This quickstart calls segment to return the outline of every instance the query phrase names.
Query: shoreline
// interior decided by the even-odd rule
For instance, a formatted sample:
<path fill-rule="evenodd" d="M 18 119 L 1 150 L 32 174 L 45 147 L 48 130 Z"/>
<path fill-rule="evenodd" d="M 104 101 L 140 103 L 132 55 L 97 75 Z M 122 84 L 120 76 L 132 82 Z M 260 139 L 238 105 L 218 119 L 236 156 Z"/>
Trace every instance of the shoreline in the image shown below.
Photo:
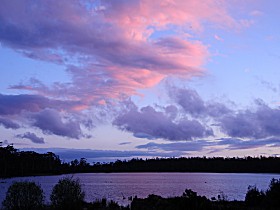
<path fill-rule="evenodd" d="M 59 173 L 51 174 L 53 173 L 39 174 L 34 174 L 18 176 L 1 177 L 0 175 L 0 180 L 2 180 L 14 178 L 31 177 L 50 176 L 70 175 L 83 174 L 154 174 L 166 174 L 164 173 L 171 174 L 177 174 L 175 173 L 184 174 L 188 174 L 186 173 L 192 174 L 196 174 L 194 173 L 201 174 L 231 174 L 229 175 L 238 174 L 249 174 L 247 175 L 255 174 L 274 175 L 280 175 L 280 173 L 266 172 L 198 172 L 200 171 L 196 172 L 190 171 L 192 172 L 184 171 L 185 172 L 179 171 L 157 171 L 159 172 L 151 171 L 134 171 L 136 172 L 128 171 L 130 172 L 122 171 L 115 171 L 111 172 L 84 172 L 64 173 Z"/>

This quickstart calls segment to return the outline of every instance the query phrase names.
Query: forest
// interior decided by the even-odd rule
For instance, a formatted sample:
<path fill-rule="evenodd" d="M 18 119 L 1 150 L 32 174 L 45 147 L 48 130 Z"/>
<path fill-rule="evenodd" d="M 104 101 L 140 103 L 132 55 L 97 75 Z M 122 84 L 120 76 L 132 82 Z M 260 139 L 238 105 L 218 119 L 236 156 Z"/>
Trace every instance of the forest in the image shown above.
<path fill-rule="evenodd" d="M 60 174 L 75 173 L 91 173 L 104 172 L 108 173 L 113 172 L 205 172 L 228 173 L 280 173 L 280 157 L 267 157 L 263 156 L 257 157 L 234 157 L 230 158 L 218 157 L 196 157 L 164 158 L 145 159 L 135 158 L 128 160 L 118 160 L 114 162 L 102 162 L 88 163 L 85 158 L 81 157 L 80 160 L 76 159 L 69 162 L 62 162 L 58 155 L 51 152 L 40 154 L 33 151 L 21 151 L 17 149 L 12 145 L 0 146 L 0 177 L 11 177 L 20 176 L 43 175 Z"/>

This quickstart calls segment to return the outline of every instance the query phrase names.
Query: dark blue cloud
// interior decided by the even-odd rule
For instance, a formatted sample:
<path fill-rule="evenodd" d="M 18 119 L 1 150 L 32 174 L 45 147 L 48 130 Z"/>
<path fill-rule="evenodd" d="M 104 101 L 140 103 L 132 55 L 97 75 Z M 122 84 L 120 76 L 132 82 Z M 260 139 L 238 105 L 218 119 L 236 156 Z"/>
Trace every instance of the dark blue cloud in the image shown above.
<path fill-rule="evenodd" d="M 73 138 L 77 139 L 83 136 L 79 125 L 83 125 L 88 128 L 92 128 L 93 126 L 92 121 L 89 119 L 83 118 L 83 114 L 75 115 L 76 111 L 74 109 L 82 104 L 78 101 L 60 100 L 49 99 L 43 96 L 35 95 L 21 94 L 23 95 L 4 95 L 0 94 L 0 117 L 0 125 L 2 125 L 6 128 L 19 129 L 20 125 L 7 118 L 11 117 L 29 125 L 30 126 L 39 128 L 46 134 L 51 134 Z M 71 120 L 67 120 L 61 116 L 61 111 L 65 111 Z"/>
<path fill-rule="evenodd" d="M 272 108 L 267 105 L 261 100 L 256 100 L 255 107 L 250 107 L 249 109 L 245 109 L 236 111 L 230 108 L 225 104 L 219 102 L 211 101 L 204 101 L 195 90 L 187 89 L 182 89 L 174 87 L 169 87 L 169 94 L 171 99 L 178 105 L 183 108 L 182 112 L 196 119 L 207 119 L 211 121 L 221 132 L 229 136 L 229 137 L 238 138 L 259 139 L 275 137 L 280 137 L 280 112 L 279 108 Z"/>
<path fill-rule="evenodd" d="M 10 128 L 13 129 L 19 129 L 20 127 L 18 124 L 9 119 L 5 118 L 0 118 L 0 125 L 1 125 L 8 129 Z"/>
<path fill-rule="evenodd" d="M 184 112 L 196 118 L 203 117 L 207 117 L 216 118 L 232 112 L 232 110 L 230 109 L 225 105 L 221 103 L 213 101 L 204 101 L 196 91 L 192 89 L 181 88 L 173 87 L 169 87 L 169 97 L 178 105 L 182 107 Z"/>
<path fill-rule="evenodd" d="M 79 122 L 73 121 L 70 119 L 65 122 L 63 121 L 61 115 L 60 117 L 60 113 L 55 110 L 50 109 L 46 109 L 42 111 L 32 115 L 31 116 L 32 125 L 39 128 L 46 134 L 54 134 L 60 136 L 78 139 L 83 136 L 82 133 Z"/>
<path fill-rule="evenodd" d="M 143 145 L 139 145 L 135 148 L 142 149 L 154 150 L 173 151 L 189 152 L 192 151 L 200 151 L 206 146 L 212 145 L 212 143 L 205 140 L 201 140 L 197 141 L 185 142 L 165 143 L 157 143 L 151 142 Z"/>
<path fill-rule="evenodd" d="M 217 140 L 219 141 L 215 143 L 218 145 L 228 146 L 227 147 L 227 149 L 232 150 L 249 149 L 258 148 L 266 146 L 271 147 L 280 147 L 280 138 L 276 138 L 258 139 L 250 139 L 246 140 L 237 138 L 222 138 Z"/>
<path fill-rule="evenodd" d="M 78 101 L 64 100 L 60 100 L 50 99 L 43 96 L 37 95 L 24 94 L 16 95 L 6 95 L 0 94 L 0 115 L 18 115 L 22 113 L 23 111 L 32 112 L 38 112 L 44 109 L 49 108 L 55 109 L 58 110 L 66 110 L 71 112 L 72 111 L 77 107 L 83 105 L 82 103 Z"/>
<path fill-rule="evenodd" d="M 125 113 L 120 115 L 114 120 L 113 124 L 119 128 L 126 131 L 133 133 L 135 137 L 140 137 L 152 139 L 161 138 L 174 141 L 183 140 L 191 140 L 196 138 L 200 138 L 207 137 L 213 135 L 213 131 L 205 125 L 201 124 L 198 120 L 183 118 L 177 121 L 173 120 L 174 116 L 170 117 L 170 112 L 163 112 L 157 111 L 152 107 L 148 106 L 138 110 L 137 108 L 133 108 Z"/>
<path fill-rule="evenodd" d="M 231 137 L 246 138 L 257 139 L 275 137 L 280 137 L 280 110 L 277 108 L 271 108 L 263 103 L 258 101 L 257 108 L 253 109 L 242 110 L 235 113 L 226 115 L 222 117 L 219 121 L 219 125 L 222 131 Z"/>
<path fill-rule="evenodd" d="M 55 154 L 59 155 L 60 158 L 65 161 L 70 161 L 74 159 L 86 158 L 89 161 L 99 161 L 101 160 L 108 161 L 120 159 L 129 159 L 135 157 L 144 157 L 142 158 L 151 157 L 167 157 L 180 156 L 184 154 L 184 153 L 179 151 L 177 152 L 163 152 L 147 151 L 133 150 L 127 151 L 107 150 L 103 150 L 83 149 L 79 149 L 59 148 L 32 148 L 31 150 L 33 150 L 40 153 L 45 153 L 50 151 L 55 153 Z M 30 151 L 30 149 L 31 148 L 25 148 L 20 150 L 29 151 Z"/>
<path fill-rule="evenodd" d="M 14 115 L 19 114 L 23 111 L 32 111 L 34 112 L 39 111 L 49 106 L 50 102 L 48 99 L 42 96 L 36 95 L 29 95 L 25 94 L 21 95 L 4 95 L 0 94 L 0 115 Z"/>
<path fill-rule="evenodd" d="M 205 115 L 206 111 L 205 103 L 198 94 L 195 90 L 189 89 L 179 89 L 174 87 L 169 89 L 169 94 L 172 99 L 179 105 L 183 108 L 185 112 L 193 116 Z"/>
<path fill-rule="evenodd" d="M 40 137 L 39 138 L 36 134 L 29 132 L 27 132 L 23 134 L 19 134 L 15 136 L 18 138 L 25 138 L 30 140 L 34 143 L 39 144 L 44 144 L 45 142 L 44 143 L 44 138 Z"/>
<path fill-rule="evenodd" d="M 119 143 L 119 145 L 127 145 L 133 143 L 131 142 L 123 142 Z"/>

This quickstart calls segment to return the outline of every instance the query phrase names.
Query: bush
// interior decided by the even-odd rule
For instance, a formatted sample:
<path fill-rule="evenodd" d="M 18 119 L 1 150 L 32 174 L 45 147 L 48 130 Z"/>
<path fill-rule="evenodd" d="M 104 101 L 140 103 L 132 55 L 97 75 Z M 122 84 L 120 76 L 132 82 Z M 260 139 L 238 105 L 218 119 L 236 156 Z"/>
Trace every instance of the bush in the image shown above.
<path fill-rule="evenodd" d="M 52 191 L 50 198 L 52 206 L 56 209 L 57 209 L 78 210 L 83 208 L 82 207 L 84 202 L 85 193 L 81 190 L 81 185 L 78 179 L 74 179 L 67 177 L 66 177 L 59 180 L 58 184 L 55 185 Z"/>
<path fill-rule="evenodd" d="M 40 185 L 35 184 L 35 182 L 31 182 L 25 181 L 23 182 L 14 182 L 8 189 L 5 200 L 3 201 L 3 205 L 4 209 L 9 210 L 38 210 L 43 208 L 44 196 L 43 191 L 40 186 Z"/>
<path fill-rule="evenodd" d="M 274 207 L 279 207 L 280 205 L 280 179 L 275 179 L 273 178 L 270 183 L 270 184 L 269 188 L 266 193 L 267 197 L 268 200 L 270 204 Z"/>
<path fill-rule="evenodd" d="M 183 192 L 183 197 L 185 197 L 191 199 L 197 198 L 197 192 L 195 192 L 190 189 L 186 189 L 184 193 Z"/>
<path fill-rule="evenodd" d="M 265 198 L 265 195 L 263 191 L 259 191 L 256 187 L 257 186 L 250 186 L 249 185 L 248 190 L 246 194 L 245 201 L 246 205 L 251 206 L 258 206 L 262 204 Z"/>

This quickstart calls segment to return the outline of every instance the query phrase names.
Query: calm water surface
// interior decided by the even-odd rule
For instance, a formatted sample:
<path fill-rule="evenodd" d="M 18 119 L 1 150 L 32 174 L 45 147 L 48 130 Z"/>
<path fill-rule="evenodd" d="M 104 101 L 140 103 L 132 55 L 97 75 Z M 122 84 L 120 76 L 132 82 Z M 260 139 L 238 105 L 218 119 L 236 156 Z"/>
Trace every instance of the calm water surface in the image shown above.
<path fill-rule="evenodd" d="M 255 185 L 260 189 L 266 190 L 268 187 L 271 179 L 273 178 L 280 179 L 280 174 L 239 174 L 217 173 L 88 173 L 86 174 L 74 174 L 73 177 L 80 179 L 83 188 L 86 194 L 86 201 L 92 201 L 97 199 L 106 198 L 116 201 L 120 204 L 125 205 L 129 203 L 128 198 L 130 196 L 146 197 L 150 194 L 156 194 L 164 197 L 175 196 L 180 196 L 186 188 L 191 189 L 201 195 L 205 195 L 209 198 L 216 197 L 221 194 L 225 195 L 228 200 L 244 200 L 247 189 L 249 185 Z M 60 178 L 73 175 L 60 175 L 58 176 L 43 176 L 27 177 L 4 179 L 0 179 L 0 205 L 2 202 L 8 187 L 15 181 L 34 181 L 42 186 L 46 196 L 46 200 L 48 203 L 51 190 Z"/>

